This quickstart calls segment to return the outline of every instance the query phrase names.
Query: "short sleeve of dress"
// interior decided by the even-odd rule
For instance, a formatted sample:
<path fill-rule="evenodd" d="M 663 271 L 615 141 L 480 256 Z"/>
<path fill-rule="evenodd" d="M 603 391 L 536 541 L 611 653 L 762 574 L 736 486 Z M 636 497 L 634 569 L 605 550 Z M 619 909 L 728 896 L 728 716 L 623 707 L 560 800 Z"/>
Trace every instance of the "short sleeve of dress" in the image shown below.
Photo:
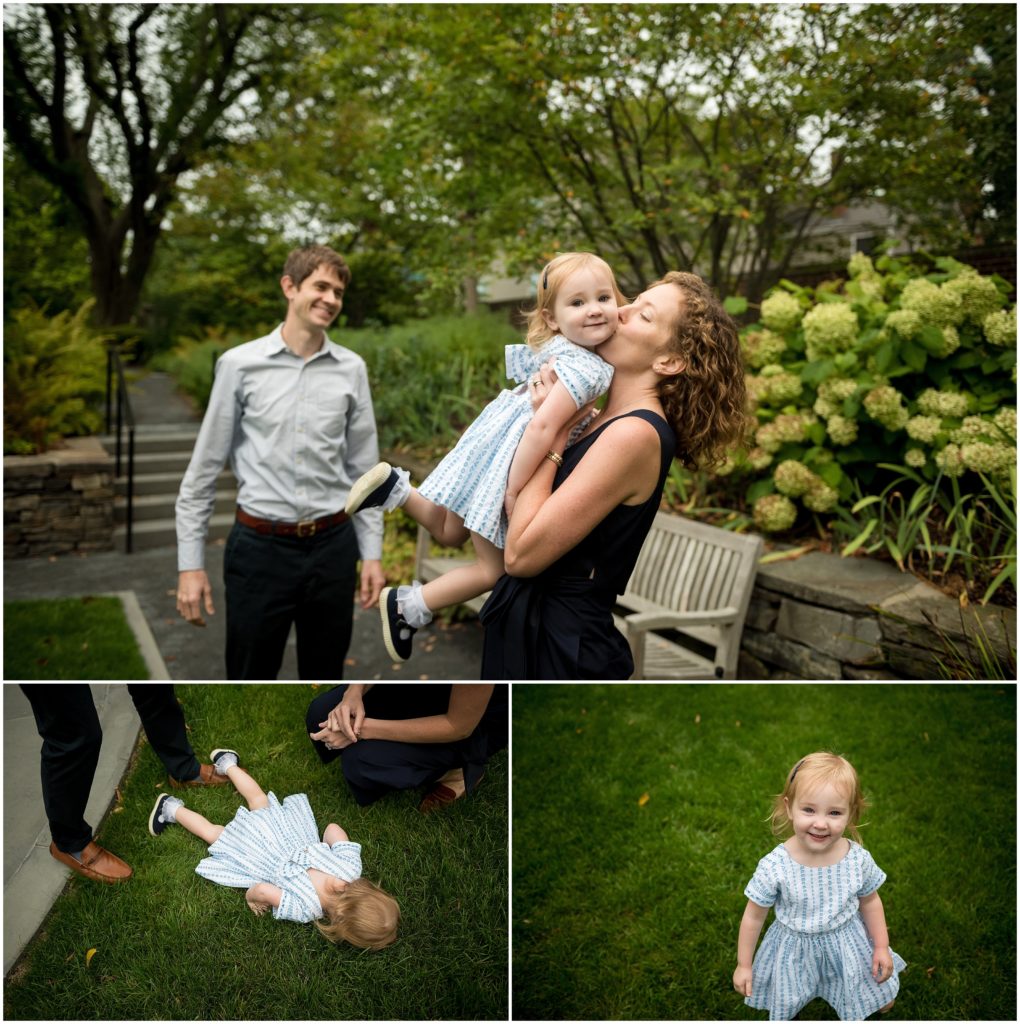
<path fill-rule="evenodd" d="M 310 899 L 307 894 L 288 888 L 281 888 L 281 900 L 279 905 L 272 910 L 273 917 L 278 920 L 286 920 L 298 923 L 308 923 L 321 916 L 321 908 L 313 893 Z"/>
<path fill-rule="evenodd" d="M 335 864 L 334 874 L 343 881 L 351 882 L 360 877 L 362 872 L 361 845 L 350 841 L 342 841 L 333 844 L 329 849 Z"/>
<path fill-rule="evenodd" d="M 766 856 L 760 860 L 752 877 L 745 889 L 744 894 L 748 899 L 763 907 L 771 907 L 775 904 L 778 894 L 778 882 L 773 864 Z"/>
<path fill-rule="evenodd" d="M 608 390 L 613 374 L 613 367 L 592 352 L 577 346 L 569 346 L 569 349 L 557 352 L 555 369 L 559 382 L 562 383 L 574 401 L 578 409 L 602 395 Z"/>
<path fill-rule="evenodd" d="M 867 896 L 876 892 L 886 879 L 886 874 L 878 866 L 868 851 L 862 849 L 862 880 L 861 885 L 856 894 L 858 898 Z"/>

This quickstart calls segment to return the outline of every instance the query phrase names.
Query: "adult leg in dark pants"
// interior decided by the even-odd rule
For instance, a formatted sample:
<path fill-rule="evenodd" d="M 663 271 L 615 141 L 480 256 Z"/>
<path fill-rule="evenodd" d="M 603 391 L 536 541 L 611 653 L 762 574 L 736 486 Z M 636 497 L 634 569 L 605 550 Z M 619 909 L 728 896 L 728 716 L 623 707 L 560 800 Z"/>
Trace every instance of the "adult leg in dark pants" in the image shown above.
<path fill-rule="evenodd" d="M 163 763 L 171 779 L 183 782 L 199 779 L 200 766 L 187 735 L 184 716 L 172 684 L 128 684 L 128 690 L 142 723 L 147 738 L 154 751 Z"/>
<path fill-rule="evenodd" d="M 322 741 L 312 741 L 321 761 L 327 765 L 340 756 L 345 777 L 357 802 L 364 807 L 389 792 L 429 785 L 439 780 L 446 772 L 463 764 L 463 757 L 459 744 L 435 743 L 407 743 L 378 740 L 360 740 L 341 751 L 327 749 Z M 424 717 L 445 713 L 449 705 L 450 685 L 405 685 L 390 684 L 375 687 L 365 695 L 366 716 L 392 720 Z M 312 701 L 306 717 L 306 728 L 309 733 L 319 731 L 321 723 L 342 699 L 347 686 L 338 686 Z"/>
<path fill-rule="evenodd" d="M 348 521 L 310 538 L 283 537 L 263 534 L 236 522 L 227 541 L 224 559 L 224 576 L 227 610 L 226 676 L 231 679 L 276 679 L 292 624 L 297 623 L 299 677 L 341 679 L 351 636 L 358 547 L 353 527 Z"/>
<path fill-rule="evenodd" d="M 90 687 L 86 685 L 52 684 L 23 685 L 22 689 L 31 704 L 39 733 L 43 740 L 41 755 L 41 779 L 44 803 L 52 838 L 50 850 L 52 856 L 86 878 L 109 883 L 121 881 L 131 876 L 131 868 L 123 861 L 96 844 L 91 829 L 84 817 L 100 753 L 102 734 Z"/>

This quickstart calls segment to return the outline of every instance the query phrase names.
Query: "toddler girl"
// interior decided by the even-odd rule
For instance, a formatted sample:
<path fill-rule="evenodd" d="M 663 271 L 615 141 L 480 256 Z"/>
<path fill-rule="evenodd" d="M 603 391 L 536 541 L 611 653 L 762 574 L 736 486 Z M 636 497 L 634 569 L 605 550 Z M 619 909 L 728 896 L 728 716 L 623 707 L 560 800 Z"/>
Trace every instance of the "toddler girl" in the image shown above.
<path fill-rule="evenodd" d="M 882 902 L 877 891 L 887 877 L 861 845 L 857 826 L 865 805 L 856 771 L 843 757 L 825 752 L 809 754 L 792 768 L 782 793 L 775 798 L 771 821 L 774 834 L 792 831 L 792 836 L 761 859 L 744 893 L 749 899 L 740 927 L 734 989 L 744 995 L 746 1005 L 769 1011 L 771 1020 L 790 1020 L 814 997 L 824 998 L 843 1020 L 862 1020 L 878 1010 L 889 1011 L 899 988 L 898 974 L 907 964 L 890 948 Z M 752 955 L 763 924 L 772 905 L 777 915 L 752 962 Z M 848 829 L 855 842 L 843 837 Z"/>
<path fill-rule="evenodd" d="M 267 796 L 249 774 L 239 767 L 237 752 L 220 748 L 209 755 L 218 774 L 227 776 L 247 802 L 249 809 L 239 808 L 233 820 L 225 826 L 216 825 L 184 806 L 183 801 L 166 794 L 159 796 L 149 818 L 149 832 L 156 837 L 175 821 L 209 844 L 209 855 L 195 868 L 198 875 L 222 885 L 246 889 L 246 902 L 259 917 L 270 907 L 274 918 L 306 923 L 314 920 L 321 933 L 334 942 L 345 940 L 360 948 L 380 949 L 395 941 L 400 912 L 396 901 L 373 883 L 361 878 L 360 844 L 348 841 L 346 833 L 336 824 L 328 824 L 320 843 L 315 822 L 306 794 L 290 795 L 281 804 L 271 791 Z"/>
<path fill-rule="evenodd" d="M 520 386 L 503 392 L 484 409 L 418 490 L 410 486 L 407 473 L 382 462 L 360 478 L 352 488 L 345 510 L 351 515 L 361 509 L 381 506 L 387 511 L 401 506 L 442 545 L 459 546 L 471 535 L 476 560 L 425 584 L 385 588 L 380 596 L 384 641 L 391 658 L 404 661 L 410 656 L 414 631 L 431 621 L 433 611 L 471 599 L 489 590 L 504 572 L 503 552 L 507 523 L 517 495 L 544 457 L 562 461 L 550 448 L 556 433 L 582 408 L 607 391 L 614 369 L 591 351 L 616 332 L 618 304 L 624 301 L 609 265 L 589 252 L 560 254 L 543 269 L 535 310 L 529 314 L 527 344 L 506 347 L 506 371 Z M 539 367 L 554 358 L 557 379 L 537 411 L 533 412 L 529 390 L 540 384 Z"/>

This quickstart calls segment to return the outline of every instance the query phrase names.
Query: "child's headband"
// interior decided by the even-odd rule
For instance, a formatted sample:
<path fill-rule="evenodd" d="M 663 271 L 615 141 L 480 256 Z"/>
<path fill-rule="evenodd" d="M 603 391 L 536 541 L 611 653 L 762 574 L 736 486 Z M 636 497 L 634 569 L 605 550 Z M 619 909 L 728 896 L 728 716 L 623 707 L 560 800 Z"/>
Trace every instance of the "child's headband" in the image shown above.
<path fill-rule="evenodd" d="M 548 289 L 548 265 L 544 272 L 543 285 L 543 289 L 546 290 Z"/>
<path fill-rule="evenodd" d="M 806 758 L 800 761 L 795 767 L 790 777 L 790 784 L 792 785 L 798 770 L 802 765 L 806 759 Z"/>

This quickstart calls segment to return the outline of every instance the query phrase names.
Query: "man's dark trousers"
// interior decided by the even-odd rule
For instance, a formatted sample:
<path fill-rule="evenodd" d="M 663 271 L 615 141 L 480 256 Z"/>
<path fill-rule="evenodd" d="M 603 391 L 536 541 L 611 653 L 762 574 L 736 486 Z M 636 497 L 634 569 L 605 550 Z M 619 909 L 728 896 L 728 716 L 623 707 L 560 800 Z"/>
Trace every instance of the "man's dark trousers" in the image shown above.
<path fill-rule="evenodd" d="M 228 679 L 276 680 L 292 624 L 296 627 L 298 674 L 300 679 L 343 679 L 344 663 L 351 639 L 359 550 L 353 525 L 348 520 L 307 539 L 263 534 L 250 527 L 235 522 L 224 551 L 224 578 L 226 597 L 226 675 Z"/>
<path fill-rule="evenodd" d="M 91 690 L 87 684 L 47 684 L 21 686 L 30 703 L 43 744 L 41 756 L 41 777 L 44 803 L 54 844 L 64 853 L 78 853 L 93 839 L 92 830 L 84 818 L 102 742 L 102 733 Z M 149 741 L 171 777 L 180 781 L 187 781 L 198 777 L 199 765 L 187 737 L 183 713 L 177 701 L 172 684 L 134 684 L 127 686 Z"/>

